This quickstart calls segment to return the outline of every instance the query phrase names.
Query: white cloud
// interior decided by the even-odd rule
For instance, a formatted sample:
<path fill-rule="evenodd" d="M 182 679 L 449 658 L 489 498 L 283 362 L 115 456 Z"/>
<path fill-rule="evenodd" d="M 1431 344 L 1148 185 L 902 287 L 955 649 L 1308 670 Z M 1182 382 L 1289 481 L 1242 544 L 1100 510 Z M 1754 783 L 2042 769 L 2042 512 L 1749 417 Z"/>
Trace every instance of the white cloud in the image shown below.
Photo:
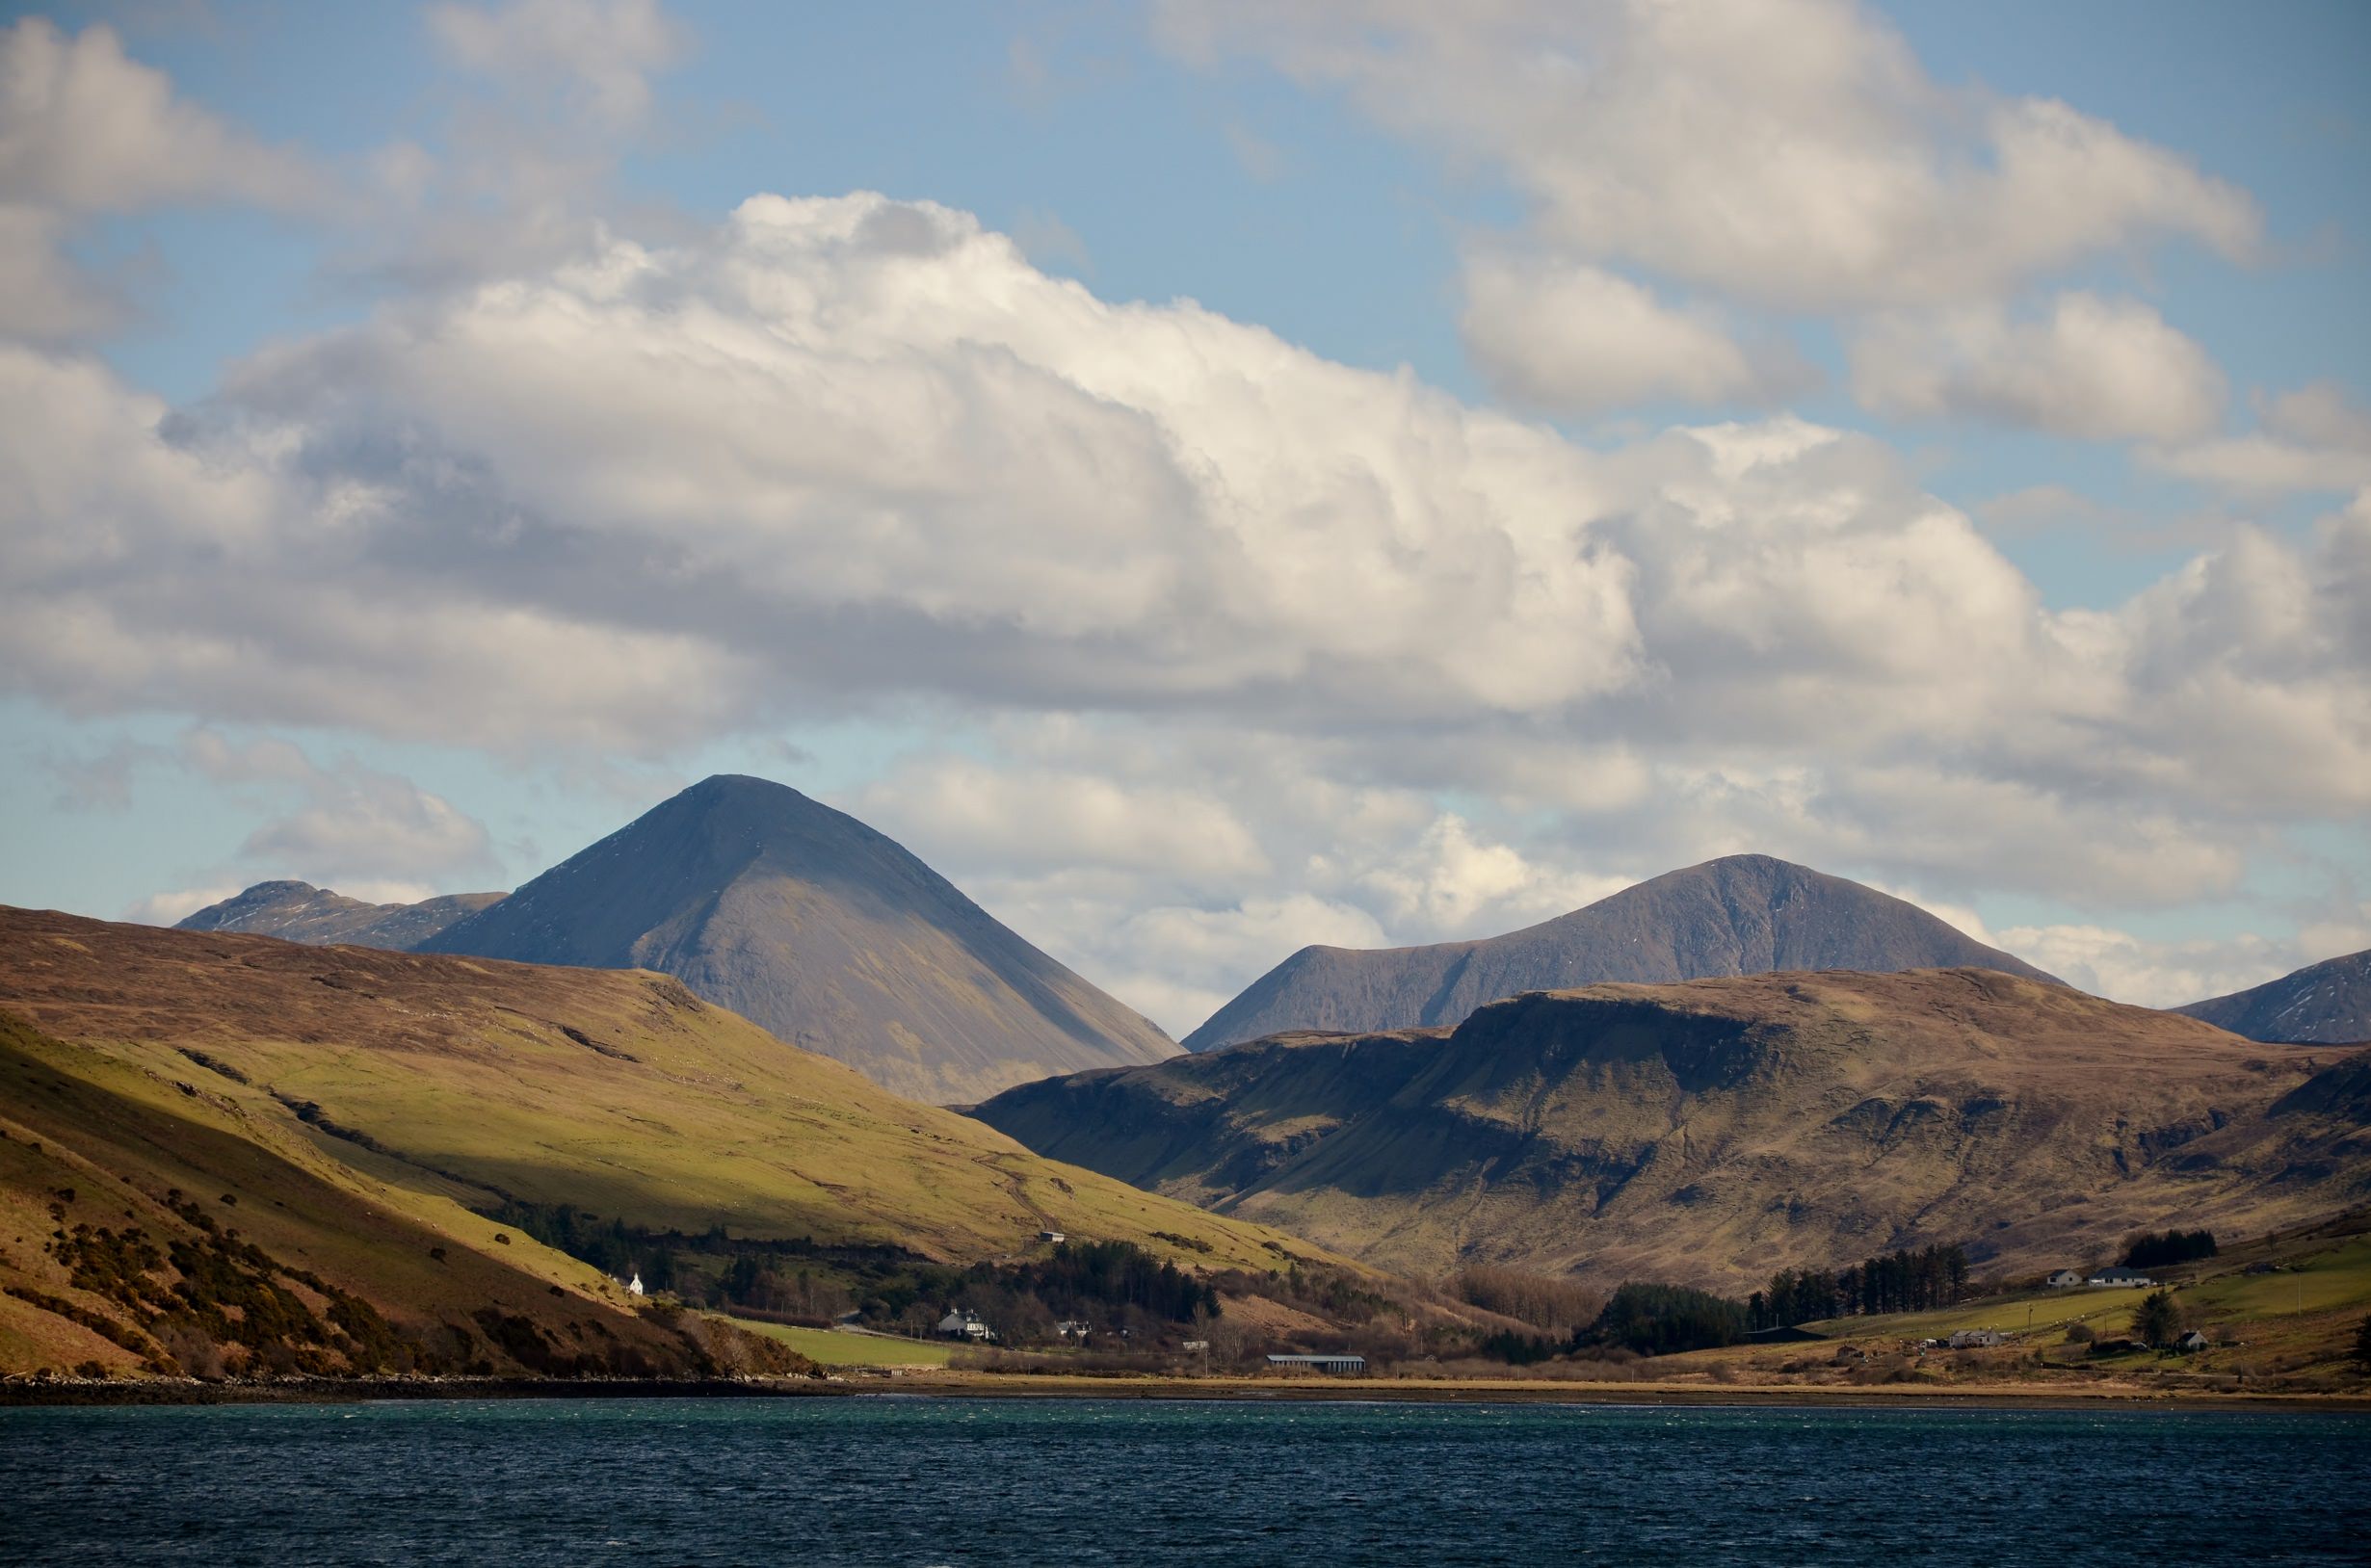
<path fill-rule="evenodd" d="M 115 30 L 96 24 L 70 38 L 45 18 L 27 15 L 0 33 L 0 334 L 48 343 L 81 338 L 119 324 L 129 308 L 119 290 L 72 260 L 66 248 L 90 218 L 198 203 L 229 202 L 278 210 L 314 209 L 329 200 L 329 187 L 313 165 L 294 152 L 254 142 L 204 110 L 178 98 L 166 76 L 128 58 Z"/>
<path fill-rule="evenodd" d="M 2086 439 L 2143 439 L 2173 443 L 2200 436 L 2218 424 L 2226 391 L 2222 375 L 2202 350 L 2143 303 L 2077 292 L 2059 295 L 2047 320 L 2017 322 L 1996 307 L 1979 306 L 1938 314 L 1884 316 L 1861 330 L 1852 344 L 1853 391 L 1863 405 L 1882 414 L 1932 419 L 1970 416 Z"/>
<path fill-rule="evenodd" d="M 2012 928 L 1999 934 L 2002 945 L 2082 989 L 2115 1000 L 2144 1006 L 2172 1007 L 2260 984 L 2301 965 L 2292 947 L 2256 937 L 2168 941 L 2144 939 L 2115 928 L 2087 925 Z"/>
<path fill-rule="evenodd" d="M 1461 327 L 1470 350 L 1502 391 L 1536 405 L 1589 412 L 1670 397 L 1701 403 L 1760 401 L 1800 379 L 1788 366 L 1752 358 L 1710 313 L 1668 309 L 1641 285 L 1594 268 L 1497 253 L 1468 257 L 1463 279 L 1465 297 Z"/>
<path fill-rule="evenodd" d="M 201 887 L 168 890 L 137 900 L 123 910 L 119 918 L 126 922 L 161 926 L 172 926 L 196 911 L 234 896 L 250 884 L 225 882 Z"/>
<path fill-rule="evenodd" d="M 1191 58 L 1254 52 L 1304 81 L 1344 86 L 1373 118 L 1416 139 L 1494 162 L 1533 202 L 1532 231 L 1576 259 L 1620 262 L 1780 308 L 1822 310 L 1988 299 L 2088 256 L 2178 236 L 2240 258 L 2255 249 L 2261 221 L 2252 200 L 2175 155 L 2054 100 L 1948 90 L 1930 80 L 1896 31 L 1850 0 L 1700 0 L 1577 6 L 1538 0 L 1452 8 L 1387 0 L 1286 6 L 1198 3 L 1162 7 L 1161 35 Z"/>
<path fill-rule="evenodd" d="M 1015 885 L 1099 865 L 1095 907 L 1215 909 L 1306 891 L 1414 939 L 1558 912 L 1593 887 L 1734 849 L 1872 869 L 1948 897 L 2009 884 L 2088 903 L 2228 888 L 2283 824 L 2356 820 L 2371 805 L 2371 510 L 2332 517 L 2309 544 L 2245 531 L 2121 607 L 2061 611 L 1883 443 L 1787 418 L 1669 431 L 1608 451 L 1453 401 L 1408 376 L 1351 370 L 1193 305 L 1115 304 L 1041 271 L 962 213 L 864 196 L 752 200 L 716 230 L 661 249 L 612 240 L 593 258 L 424 301 L 258 354 L 205 406 L 175 413 L 88 360 L 2 349 L 0 672 L 9 689 L 76 712 L 187 711 L 255 724 L 329 724 L 519 755 L 667 754 L 817 715 L 986 716 L 994 754 L 890 776 L 865 809 L 946 828 L 948 852 Z"/>
<path fill-rule="evenodd" d="M 688 46 L 682 28 L 653 0 L 510 0 L 499 6 L 437 4 L 428 11 L 429 30 L 452 60 L 468 70 L 502 81 L 513 89 L 556 93 L 596 122 L 612 128 L 631 128 L 647 119 L 653 104 L 649 77 L 679 61 Z"/>
<path fill-rule="evenodd" d="M 2259 409 L 2259 430 L 2247 434 L 2155 450 L 2147 455 L 2153 464 L 2177 475 L 2250 495 L 2275 495 L 2291 491 L 2339 492 L 2371 489 L 2371 414 L 2335 382 L 2323 381 L 2301 387 L 2271 400 Z"/>
<path fill-rule="evenodd" d="M 2011 328 L 1996 320 L 2006 301 L 2077 264 L 2181 239 L 2244 261 L 2260 249 L 2261 215 L 2246 193 L 2066 103 L 1936 84 L 1889 22 L 1856 0 L 1515 0 L 1455 8 L 1390 0 L 1325 0 L 1294 6 L 1177 0 L 1155 11 L 1157 35 L 1198 63 L 1246 53 L 1309 85 L 1344 89 L 1370 118 L 1426 148 L 1500 173 L 1529 204 L 1519 231 L 1469 248 L 1465 272 L 1467 347 L 1499 385 L 1537 404 L 1587 411 L 1664 397 L 1716 404 L 1783 392 L 1804 374 L 1784 357 L 1761 364 L 1705 309 L 1660 305 L 1649 287 L 1760 311 L 1840 316 L 1907 311 L 1920 319 L 1880 327 L 1857 378 L 1885 405 L 1937 413 L 1958 407 L 2087 434 L 2184 440 L 2203 430 L 2220 386 L 2196 348 L 2138 305 L 2064 304 L 2050 327 Z M 2015 354 L 2040 346 L 2114 399 L 2104 411 L 2018 366 Z M 2178 371 L 2178 385 L 2149 382 L 2152 368 Z"/>
<path fill-rule="evenodd" d="M 240 860 L 282 875 L 329 885 L 357 898 L 356 886 L 416 890 L 412 897 L 424 897 L 431 877 L 462 870 L 484 869 L 490 861 L 490 841 L 483 824 L 438 797 L 399 776 L 365 767 L 350 756 L 322 769 L 297 745 L 273 737 L 237 743 L 217 730 L 199 725 L 184 735 L 179 750 L 188 769 L 219 786 L 259 786 L 277 813 L 250 834 L 238 850 Z"/>

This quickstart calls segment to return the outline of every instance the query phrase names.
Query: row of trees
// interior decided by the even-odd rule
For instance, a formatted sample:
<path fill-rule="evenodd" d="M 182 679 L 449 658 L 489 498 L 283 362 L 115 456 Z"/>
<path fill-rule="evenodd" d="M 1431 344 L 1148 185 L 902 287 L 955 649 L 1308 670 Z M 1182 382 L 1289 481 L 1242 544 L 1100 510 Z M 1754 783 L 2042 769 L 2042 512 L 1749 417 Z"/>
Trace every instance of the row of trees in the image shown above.
<path fill-rule="evenodd" d="M 1840 1270 L 1780 1270 L 1764 1290 L 1752 1294 L 1745 1304 L 1750 1325 L 1754 1331 L 1852 1315 L 1923 1311 L 1951 1304 L 1966 1294 L 1970 1267 L 1962 1245 L 1931 1245 L 1914 1253 L 1903 1248 L 1888 1256 L 1875 1256 Z"/>
<path fill-rule="evenodd" d="M 2219 1251 L 2213 1232 L 2203 1229 L 2185 1231 L 2170 1229 L 2161 1233 L 2141 1232 L 2128 1240 L 2121 1262 L 2124 1267 L 2139 1268 L 2166 1266 L 2215 1257 Z"/>

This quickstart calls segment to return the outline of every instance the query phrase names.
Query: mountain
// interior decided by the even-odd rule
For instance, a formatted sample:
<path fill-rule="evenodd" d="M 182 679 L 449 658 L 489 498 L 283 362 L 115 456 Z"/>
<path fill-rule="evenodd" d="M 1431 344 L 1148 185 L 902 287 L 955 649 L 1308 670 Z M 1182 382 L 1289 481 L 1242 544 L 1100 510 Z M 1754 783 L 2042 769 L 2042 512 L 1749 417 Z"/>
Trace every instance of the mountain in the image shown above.
<path fill-rule="evenodd" d="M 749 1348 L 698 1314 L 652 1315 L 597 1271 L 488 1215 L 574 1215 L 653 1247 L 668 1236 L 890 1251 L 963 1265 L 1018 1253 L 1049 1226 L 1080 1239 L 1131 1241 L 1190 1267 L 1269 1267 L 1315 1248 L 1039 1157 L 967 1117 L 897 1098 L 844 1065 L 790 1047 L 655 973 L 566 969 L 128 926 L 0 907 L 0 1374 L 31 1366 L 238 1359 L 244 1323 L 281 1322 L 293 1338 L 247 1350 L 323 1371 L 358 1370 L 382 1352 L 425 1370 L 584 1368 L 685 1373 L 747 1363 Z M 177 1312 L 166 1294 L 176 1275 L 243 1311 Z"/>
<path fill-rule="evenodd" d="M 1004 927 L 902 847 L 862 823 L 778 783 L 720 775 L 692 787 L 491 905 L 429 936 L 417 950 L 575 966 L 652 969 L 677 977 L 698 995 L 742 1014 L 787 1041 L 853 1064 L 897 1093 L 935 1103 L 964 1102 L 1051 1073 L 1160 1059 L 1176 1049 L 1158 1029 Z"/>
<path fill-rule="evenodd" d="M 500 901 L 506 895 L 497 892 L 438 896 L 416 903 L 372 904 L 299 880 L 265 881 L 182 919 L 174 928 L 198 931 L 229 931 L 270 936 L 313 945 L 348 944 L 400 950 L 410 949 L 453 924 Z"/>
<path fill-rule="evenodd" d="M 1456 1024 L 1483 1004 L 1524 992 L 1611 982 L 1653 983 L 1779 971 L 1853 970 L 1889 972 L 1927 968 L 1980 967 L 2044 980 L 2054 980 L 2022 960 L 1973 940 L 1917 906 L 1854 882 L 1764 855 L 1736 855 L 1664 875 L 1537 926 L 1488 939 L 1387 950 L 1303 949 L 1252 984 L 1184 1039 L 1186 1049 L 1198 1052 L 1295 1030 L 1369 1032 Z"/>
<path fill-rule="evenodd" d="M 2329 1213 L 2371 1195 L 2366 1057 L 2263 1047 L 2199 1022 L 1995 971 L 1968 968 L 1898 974 L 1786 974 L 1528 994 L 1482 1006 L 1453 1030 L 1287 1034 L 1139 1068 L 1079 1074 L 1007 1090 L 973 1113 L 1037 1150 L 1220 1212 L 1272 1223 L 1379 1266 L 1426 1273 L 1482 1261 L 1575 1273 L 1598 1283 L 1658 1278 L 1742 1291 L 1782 1267 L 1840 1265 L 1896 1247 L 1963 1242 L 1983 1267 L 2020 1270 L 2105 1255 L 2131 1229 L 2173 1225 L 2252 1231 Z"/>
<path fill-rule="evenodd" d="M 2371 949 L 2308 966 L 2253 988 L 2187 1005 L 2173 1010 L 2259 1041 L 2327 1044 L 2371 1042 Z"/>

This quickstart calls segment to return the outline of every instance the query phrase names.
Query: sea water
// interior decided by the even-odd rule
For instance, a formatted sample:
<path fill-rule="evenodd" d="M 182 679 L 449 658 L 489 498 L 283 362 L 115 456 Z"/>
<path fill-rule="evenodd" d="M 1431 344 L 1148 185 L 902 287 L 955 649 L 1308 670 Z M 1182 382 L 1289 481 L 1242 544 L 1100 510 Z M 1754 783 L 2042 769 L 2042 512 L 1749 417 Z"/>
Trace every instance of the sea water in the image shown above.
<path fill-rule="evenodd" d="M 2243 1561 L 2253 1564 L 2371 1561 L 2371 1419 L 2291 1412 L 1902 1410 L 853 1398 L 771 1399 L 572 1399 L 297 1406 L 0 1409 L 0 1563 L 511 1564 L 1533 1564 L 1570 1561 L 1688 1564 Z"/>

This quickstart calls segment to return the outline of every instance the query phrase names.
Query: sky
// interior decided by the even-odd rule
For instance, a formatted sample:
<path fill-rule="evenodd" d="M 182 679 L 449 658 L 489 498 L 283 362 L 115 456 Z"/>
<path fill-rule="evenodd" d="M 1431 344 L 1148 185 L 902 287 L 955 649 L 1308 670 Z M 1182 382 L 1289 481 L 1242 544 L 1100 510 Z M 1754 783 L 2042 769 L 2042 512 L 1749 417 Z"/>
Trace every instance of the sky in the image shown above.
<path fill-rule="evenodd" d="M 290 0 L 129 0 L 0 13 L 0 902 L 165 923 L 256 880 L 290 875 L 381 901 L 517 884 L 711 771 L 790 783 L 889 832 L 1029 938 L 1179 1034 L 1303 944 L 1377 946 L 1493 934 L 1720 853 L 1774 853 L 1896 892 L 2094 992 L 2150 1006 L 2199 999 L 2371 945 L 2371 12 L 2348 2 L 1859 5 L 1814 0 L 779 6 L 567 0 L 323 8 Z"/>

